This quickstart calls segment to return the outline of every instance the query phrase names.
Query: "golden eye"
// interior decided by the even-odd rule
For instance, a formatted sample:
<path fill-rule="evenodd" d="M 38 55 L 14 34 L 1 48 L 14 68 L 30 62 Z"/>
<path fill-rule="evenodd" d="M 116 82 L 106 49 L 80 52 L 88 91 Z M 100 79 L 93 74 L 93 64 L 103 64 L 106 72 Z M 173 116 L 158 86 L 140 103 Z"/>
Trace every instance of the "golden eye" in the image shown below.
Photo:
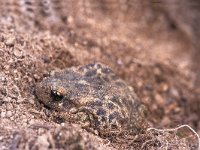
<path fill-rule="evenodd" d="M 60 101 L 65 97 L 61 94 L 63 93 L 58 92 L 60 91 L 55 90 L 51 90 L 51 96 L 53 100 L 58 101 Z"/>
<path fill-rule="evenodd" d="M 66 90 L 62 87 L 60 87 L 56 89 L 58 95 L 65 95 L 66 94 Z"/>

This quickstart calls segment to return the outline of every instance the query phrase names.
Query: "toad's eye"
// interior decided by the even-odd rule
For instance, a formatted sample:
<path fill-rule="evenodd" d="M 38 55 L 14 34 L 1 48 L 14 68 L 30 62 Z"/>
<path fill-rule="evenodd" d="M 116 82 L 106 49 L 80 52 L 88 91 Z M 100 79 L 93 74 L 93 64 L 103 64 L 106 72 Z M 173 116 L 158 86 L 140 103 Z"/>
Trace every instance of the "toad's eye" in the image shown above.
<path fill-rule="evenodd" d="M 51 96 L 54 101 L 61 101 L 64 97 L 61 93 L 55 90 L 51 90 Z"/>

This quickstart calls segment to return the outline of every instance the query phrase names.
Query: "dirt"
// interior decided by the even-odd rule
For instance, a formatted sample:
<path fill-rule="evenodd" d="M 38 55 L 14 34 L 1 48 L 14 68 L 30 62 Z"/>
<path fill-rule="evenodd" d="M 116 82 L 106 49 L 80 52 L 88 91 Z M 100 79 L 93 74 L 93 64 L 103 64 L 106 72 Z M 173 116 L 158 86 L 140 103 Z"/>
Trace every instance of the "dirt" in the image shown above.
<path fill-rule="evenodd" d="M 41 4 L 33 3 L 21 6 L 19 1 L 7 0 L 9 1 L 0 1 L 0 106 L 0 149 L 95 149 L 197 149 L 198 145 L 197 135 L 186 127 L 180 129 L 175 127 L 187 124 L 198 133 L 200 133 L 200 122 L 199 101 L 200 89 L 198 79 L 199 74 L 198 67 L 198 61 L 199 51 L 194 49 L 192 38 L 176 26 L 159 11 L 157 11 L 143 1 L 134 3 L 135 5 L 126 4 L 121 1 L 117 3 L 113 0 L 110 2 L 106 0 L 102 2 L 94 1 L 82 1 L 78 2 L 66 1 L 60 1 L 54 2 L 56 7 L 49 7 L 57 10 L 52 13 Z M 66 123 L 60 124 L 53 122 L 48 116 L 48 112 L 42 111 L 46 108 L 37 101 L 34 93 L 35 85 L 48 75 L 50 71 L 62 69 L 73 66 L 83 65 L 91 62 L 101 62 L 111 67 L 115 73 L 131 85 L 135 90 L 138 96 L 147 107 L 149 112 L 147 119 L 153 129 L 149 129 L 145 134 L 143 133 L 138 135 L 124 134 L 113 137 L 102 138 L 80 128 L 79 125 Z"/>

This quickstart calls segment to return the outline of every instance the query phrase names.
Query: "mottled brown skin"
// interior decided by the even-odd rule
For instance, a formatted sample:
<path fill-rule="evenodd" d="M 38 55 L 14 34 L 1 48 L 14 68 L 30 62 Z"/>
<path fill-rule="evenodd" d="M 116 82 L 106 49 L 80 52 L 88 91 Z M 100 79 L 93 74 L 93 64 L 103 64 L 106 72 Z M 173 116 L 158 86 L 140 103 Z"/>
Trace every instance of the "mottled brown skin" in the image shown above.
<path fill-rule="evenodd" d="M 119 132 L 127 130 L 131 130 L 135 133 L 139 132 L 145 129 L 147 124 L 144 118 L 144 106 L 140 102 L 135 94 L 133 88 L 129 86 L 122 80 L 116 76 L 110 68 L 100 63 L 87 64 L 88 65 L 69 68 L 59 72 L 55 72 L 54 74 L 47 78 L 46 78 L 40 83 L 36 85 L 36 94 L 39 100 L 45 105 L 51 109 L 56 110 L 58 115 L 63 112 L 70 116 L 68 121 L 70 121 L 81 124 L 84 127 L 92 130 L 102 135 L 106 134 L 110 134 L 114 132 Z"/>

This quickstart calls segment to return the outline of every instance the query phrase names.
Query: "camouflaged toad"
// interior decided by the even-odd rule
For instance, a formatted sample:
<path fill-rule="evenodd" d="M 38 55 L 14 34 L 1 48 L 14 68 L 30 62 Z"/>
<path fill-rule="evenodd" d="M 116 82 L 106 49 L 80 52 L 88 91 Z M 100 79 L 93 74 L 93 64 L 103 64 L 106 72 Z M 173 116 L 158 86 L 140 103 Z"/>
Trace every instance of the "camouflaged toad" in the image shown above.
<path fill-rule="evenodd" d="M 135 94 L 133 88 L 127 85 L 123 80 L 116 76 L 110 68 L 100 63 L 94 63 L 83 66 L 73 67 L 55 73 L 49 77 L 45 78 L 42 82 L 36 85 L 36 94 L 39 100 L 43 103 L 49 108 L 56 111 L 59 118 L 59 113 L 68 115 L 68 121 L 80 124 L 87 129 L 92 129 L 92 131 L 97 131 L 101 135 L 109 134 L 124 131 L 130 130 L 134 133 L 137 133 L 145 129 L 147 124 L 144 117 L 144 106 L 140 102 Z"/>

